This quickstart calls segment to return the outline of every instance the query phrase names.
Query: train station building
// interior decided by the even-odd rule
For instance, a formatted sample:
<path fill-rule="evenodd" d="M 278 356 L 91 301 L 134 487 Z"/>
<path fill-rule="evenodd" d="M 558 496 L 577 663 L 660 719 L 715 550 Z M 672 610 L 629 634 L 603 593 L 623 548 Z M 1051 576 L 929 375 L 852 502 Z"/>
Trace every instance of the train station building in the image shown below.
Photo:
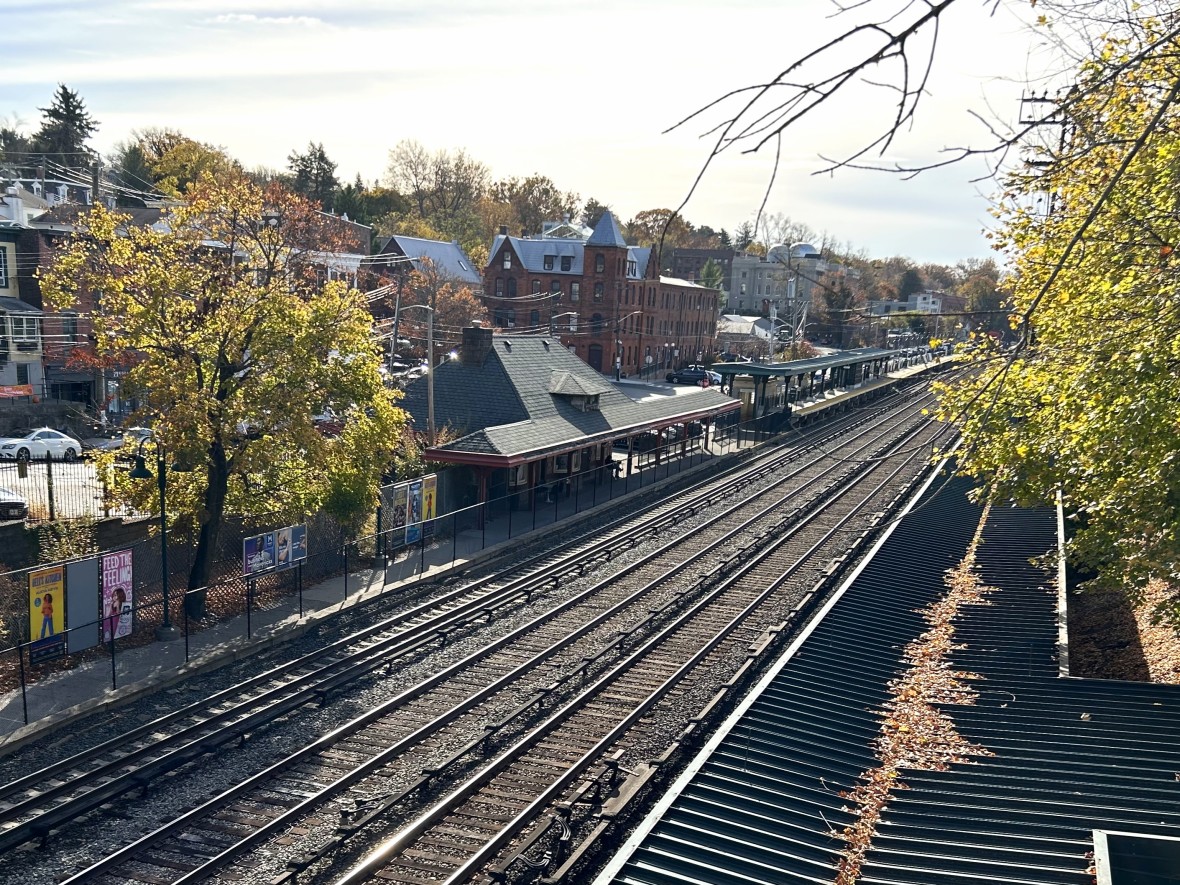
<path fill-rule="evenodd" d="M 543 500 L 638 470 L 642 454 L 675 458 L 692 446 L 707 447 L 718 420 L 729 420 L 740 409 L 740 402 L 716 389 L 658 387 L 647 384 L 641 397 L 630 396 L 567 349 L 559 339 L 538 335 L 502 335 L 480 326 L 464 329 L 462 343 L 454 358 L 434 368 L 433 386 L 434 442 L 426 451 L 426 459 L 468 468 L 460 483 L 466 482 L 469 490 L 460 498 L 505 508 L 530 509 Z M 408 385 L 402 406 L 411 416 L 413 431 L 421 437 L 427 435 L 431 393 L 427 377 L 416 378 Z"/>

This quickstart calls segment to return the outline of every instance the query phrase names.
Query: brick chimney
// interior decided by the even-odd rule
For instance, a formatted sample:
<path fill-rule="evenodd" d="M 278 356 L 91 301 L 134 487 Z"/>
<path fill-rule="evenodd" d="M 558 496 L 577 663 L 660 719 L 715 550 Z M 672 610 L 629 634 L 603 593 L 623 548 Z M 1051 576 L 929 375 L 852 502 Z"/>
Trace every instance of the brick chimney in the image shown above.
<path fill-rule="evenodd" d="M 465 365 L 481 366 L 493 346 L 493 330 L 482 328 L 478 321 L 473 326 L 462 330 L 462 342 L 460 348 L 460 362 Z"/>

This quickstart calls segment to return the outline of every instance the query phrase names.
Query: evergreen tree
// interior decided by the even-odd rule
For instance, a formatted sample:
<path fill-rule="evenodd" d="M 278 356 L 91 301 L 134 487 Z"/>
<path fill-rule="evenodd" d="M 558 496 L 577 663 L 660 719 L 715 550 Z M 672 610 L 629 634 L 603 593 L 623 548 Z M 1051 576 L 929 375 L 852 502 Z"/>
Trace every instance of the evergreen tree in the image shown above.
<path fill-rule="evenodd" d="M 317 203 L 327 212 L 333 208 L 336 193 L 340 186 L 335 174 L 337 166 L 327 155 L 322 144 L 309 142 L 308 149 L 303 155 L 294 150 L 288 157 L 289 168 L 293 175 L 292 187 L 296 192 Z"/>
<path fill-rule="evenodd" d="M 33 149 L 47 158 L 70 168 L 86 167 L 94 154 L 84 143 L 98 128 L 97 122 L 91 117 L 79 95 L 60 83 L 49 108 L 40 108 L 43 114 L 41 128 L 33 138 Z"/>

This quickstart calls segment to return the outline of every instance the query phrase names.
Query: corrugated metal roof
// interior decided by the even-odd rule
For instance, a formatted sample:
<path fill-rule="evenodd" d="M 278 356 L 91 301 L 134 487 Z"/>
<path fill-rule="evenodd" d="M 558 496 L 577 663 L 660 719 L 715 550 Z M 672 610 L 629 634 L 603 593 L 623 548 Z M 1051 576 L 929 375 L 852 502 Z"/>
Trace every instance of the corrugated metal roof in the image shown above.
<path fill-rule="evenodd" d="M 977 704 L 943 706 L 964 737 L 995 754 L 941 772 L 906 770 L 882 817 L 862 868 L 860 882 L 933 885 L 1093 883 L 1090 868 L 1093 828 L 1180 835 L 1180 687 L 1057 677 L 1055 593 L 1029 559 L 1055 544 L 1055 525 L 1051 512 L 999 508 L 991 512 L 976 559 L 983 582 L 1001 589 L 984 605 L 968 606 L 957 619 L 952 667 L 976 673 Z M 942 573 L 961 559 L 980 511 L 964 499 L 968 485 L 959 479 L 904 518 L 825 618 L 707 747 L 630 844 L 633 848 L 600 881 L 649 885 L 674 882 L 731 883 L 832 882 L 841 841 L 831 836 L 852 820 L 839 794 L 875 763 L 871 747 L 879 728 L 875 711 L 886 698 L 886 684 L 899 670 L 900 649 L 925 628 L 915 612 L 942 594 Z"/>

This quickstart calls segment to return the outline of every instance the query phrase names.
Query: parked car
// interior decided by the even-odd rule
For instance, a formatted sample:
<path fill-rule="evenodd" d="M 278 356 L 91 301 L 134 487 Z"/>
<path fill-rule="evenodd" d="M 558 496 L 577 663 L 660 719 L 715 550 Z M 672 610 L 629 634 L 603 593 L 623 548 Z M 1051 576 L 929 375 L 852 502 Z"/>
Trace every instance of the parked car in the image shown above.
<path fill-rule="evenodd" d="M 711 386 L 720 386 L 723 380 L 721 374 L 713 371 L 707 371 Z"/>
<path fill-rule="evenodd" d="M 81 442 L 59 431 L 49 428 L 39 428 L 27 432 L 24 436 L 0 438 L 0 459 L 13 459 L 17 460 L 44 459 L 48 455 L 55 459 L 70 461 L 76 460 L 82 450 Z"/>
<path fill-rule="evenodd" d="M 666 375 L 666 381 L 670 383 L 687 383 L 698 384 L 703 380 L 707 378 L 709 374 L 708 370 L 701 366 L 689 366 L 676 371 L 670 372 Z"/>
<path fill-rule="evenodd" d="M 27 501 L 16 493 L 6 488 L 0 487 L 0 520 L 14 520 L 27 518 L 29 510 Z"/>
<path fill-rule="evenodd" d="M 152 436 L 151 428 L 141 427 L 131 427 L 103 436 L 90 437 L 81 441 L 83 451 L 106 451 L 117 452 L 121 451 L 128 445 L 137 445 Z"/>

